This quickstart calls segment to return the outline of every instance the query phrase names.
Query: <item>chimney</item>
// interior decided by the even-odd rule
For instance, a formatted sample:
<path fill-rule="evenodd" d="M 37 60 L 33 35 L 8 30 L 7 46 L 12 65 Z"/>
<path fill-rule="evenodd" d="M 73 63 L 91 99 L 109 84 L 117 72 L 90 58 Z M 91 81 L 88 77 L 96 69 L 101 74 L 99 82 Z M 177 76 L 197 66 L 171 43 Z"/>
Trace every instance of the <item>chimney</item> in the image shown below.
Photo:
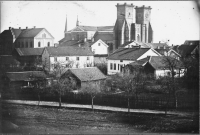
<path fill-rule="evenodd" d="M 173 48 L 173 43 L 172 46 Z"/>
<path fill-rule="evenodd" d="M 25 28 L 28 29 L 28 27 Z"/>
<path fill-rule="evenodd" d="M 9 27 L 9 30 L 11 30 L 11 27 Z"/>
<path fill-rule="evenodd" d="M 123 4 L 126 5 L 126 3 Z"/>
<path fill-rule="evenodd" d="M 159 43 L 161 42 L 160 40 Z"/>
<path fill-rule="evenodd" d="M 21 30 L 21 27 L 18 28 Z"/>
<path fill-rule="evenodd" d="M 35 29 L 36 27 L 37 26 L 32 27 Z"/>

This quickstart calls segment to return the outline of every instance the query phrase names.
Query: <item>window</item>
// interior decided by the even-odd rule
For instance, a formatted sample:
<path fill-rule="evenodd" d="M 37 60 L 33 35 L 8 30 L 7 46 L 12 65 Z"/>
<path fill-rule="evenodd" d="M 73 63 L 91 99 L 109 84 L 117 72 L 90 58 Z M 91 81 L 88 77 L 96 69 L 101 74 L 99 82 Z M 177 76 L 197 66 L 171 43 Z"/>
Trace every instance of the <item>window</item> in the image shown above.
<path fill-rule="evenodd" d="M 89 57 L 87 57 L 87 60 L 89 60 Z"/>
<path fill-rule="evenodd" d="M 57 57 L 54 57 L 54 61 L 57 62 Z"/>
<path fill-rule="evenodd" d="M 22 49 L 24 47 L 24 43 L 22 41 Z"/>
<path fill-rule="evenodd" d="M 123 60 L 120 60 L 120 62 L 123 62 Z"/>
<path fill-rule="evenodd" d="M 49 43 L 48 41 L 47 46 L 50 47 L 50 42 Z"/>
<path fill-rule="evenodd" d="M 112 63 L 110 63 L 110 64 L 110 68 L 112 71 L 113 67 Z"/>
<path fill-rule="evenodd" d="M 28 42 L 26 42 L 26 48 L 28 48 Z"/>
<path fill-rule="evenodd" d="M 120 69 L 120 65 L 118 63 L 118 71 Z"/>
<path fill-rule="evenodd" d="M 114 70 L 116 70 L 116 63 L 114 63 Z"/>
<path fill-rule="evenodd" d="M 41 45 L 40 41 L 39 43 L 38 41 L 38 47 L 42 46 Z"/>
<path fill-rule="evenodd" d="M 69 57 L 66 57 L 66 61 L 70 60 L 69 59 Z"/>
<path fill-rule="evenodd" d="M 30 45 L 31 49 L 33 47 L 32 42 L 31 40 Z"/>
<path fill-rule="evenodd" d="M 98 47 L 99 46 L 102 44 L 98 43 Z"/>
<path fill-rule="evenodd" d="M 76 60 L 79 61 L 79 57 L 76 57 Z"/>

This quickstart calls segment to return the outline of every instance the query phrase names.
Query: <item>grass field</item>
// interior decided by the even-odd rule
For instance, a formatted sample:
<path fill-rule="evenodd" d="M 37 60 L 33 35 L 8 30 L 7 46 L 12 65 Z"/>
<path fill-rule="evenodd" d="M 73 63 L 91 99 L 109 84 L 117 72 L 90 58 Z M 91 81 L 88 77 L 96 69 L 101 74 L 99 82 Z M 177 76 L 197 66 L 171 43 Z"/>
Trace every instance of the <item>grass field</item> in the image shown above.
<path fill-rule="evenodd" d="M 7 133 L 29 133 L 44 134 L 51 133 L 49 134 L 78 133 L 146 133 L 144 132 L 153 133 L 157 132 L 170 133 L 199 133 L 199 116 L 193 117 L 189 115 L 185 116 L 170 115 L 152 114 L 130 113 L 132 114 L 123 113 L 99 111 L 92 112 L 91 110 L 84 110 L 76 109 L 76 110 L 64 108 L 60 109 L 53 107 L 31 106 L 25 105 L 7 104 L 3 104 L 1 109 L 2 117 L 2 132 Z M 11 123 L 15 124 L 17 128 L 13 129 Z"/>

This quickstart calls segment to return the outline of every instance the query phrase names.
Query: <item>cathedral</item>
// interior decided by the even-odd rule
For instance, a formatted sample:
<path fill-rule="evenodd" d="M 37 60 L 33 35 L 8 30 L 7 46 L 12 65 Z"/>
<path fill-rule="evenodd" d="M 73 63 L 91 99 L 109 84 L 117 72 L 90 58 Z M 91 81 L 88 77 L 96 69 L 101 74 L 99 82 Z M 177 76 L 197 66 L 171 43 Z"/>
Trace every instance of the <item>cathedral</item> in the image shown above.
<path fill-rule="evenodd" d="M 73 29 L 68 31 L 67 28 L 67 21 L 66 19 L 65 32 L 64 30 L 65 37 L 59 41 L 59 44 L 64 44 L 68 43 L 68 45 L 75 42 L 76 41 L 85 40 L 83 41 L 88 40 L 94 42 L 99 39 L 94 38 L 98 37 L 106 43 L 114 50 L 118 49 L 119 47 L 128 42 L 134 41 L 146 43 L 152 43 L 153 41 L 153 32 L 150 20 L 151 18 L 151 6 L 147 7 L 143 5 L 142 7 L 134 6 L 133 4 L 129 4 L 123 3 L 125 4 L 118 4 L 116 5 L 117 9 L 117 19 L 115 25 L 116 26 L 80 26 L 79 24 L 78 17 L 77 20 L 76 27 Z M 101 34 L 101 37 L 96 35 Z M 74 41 L 72 42 L 69 41 Z"/>

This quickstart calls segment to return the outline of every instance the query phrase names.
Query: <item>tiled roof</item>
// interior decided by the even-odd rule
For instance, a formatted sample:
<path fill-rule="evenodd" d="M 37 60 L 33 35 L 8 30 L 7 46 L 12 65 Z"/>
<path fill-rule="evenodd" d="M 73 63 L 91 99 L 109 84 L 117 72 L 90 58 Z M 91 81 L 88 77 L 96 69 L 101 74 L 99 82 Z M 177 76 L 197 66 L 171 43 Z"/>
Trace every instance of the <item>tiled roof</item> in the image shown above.
<path fill-rule="evenodd" d="M 114 36 L 113 32 L 96 32 L 94 36 L 95 41 L 99 40 L 100 39 L 104 41 L 113 41 L 114 39 L 113 35 Z"/>
<path fill-rule="evenodd" d="M 200 40 L 186 40 L 184 43 L 184 45 L 199 45 L 200 44 Z"/>
<path fill-rule="evenodd" d="M 19 38 L 30 37 L 30 38 L 34 37 L 45 28 L 33 28 L 31 29 L 25 29 L 20 33 Z"/>
<path fill-rule="evenodd" d="M 179 61 L 176 59 L 171 57 L 159 56 L 150 56 L 150 57 L 148 61 L 149 64 L 152 65 L 153 68 L 157 70 L 159 69 L 163 69 L 161 70 L 165 69 L 169 69 L 169 67 L 167 66 L 169 66 L 167 62 L 167 59 L 171 59 L 169 60 L 177 62 L 176 63 L 176 68 L 184 68 L 183 63 L 182 65 L 181 61 Z"/>
<path fill-rule="evenodd" d="M 78 26 L 73 29 L 68 32 L 70 32 L 74 30 L 78 30 L 79 32 L 79 30 L 88 31 L 113 31 L 114 26 Z"/>
<path fill-rule="evenodd" d="M 156 51 L 162 55 L 164 55 L 164 53 L 169 51 L 170 49 L 169 48 L 165 49 L 161 48 L 163 49 L 155 49 Z"/>
<path fill-rule="evenodd" d="M 115 60 L 131 60 L 135 61 L 141 56 L 149 50 L 151 48 L 120 48 L 118 49 L 107 57 L 109 58 L 106 59 Z"/>
<path fill-rule="evenodd" d="M 168 48 L 170 47 L 165 43 L 144 43 L 146 44 L 152 48 L 156 49 L 156 48 L 160 47 L 161 48 L 165 48 L 163 47 Z"/>
<path fill-rule="evenodd" d="M 84 68 L 68 69 L 71 73 L 72 73 L 83 82 L 88 81 L 93 81 L 97 80 L 106 79 L 106 76 L 96 67 L 86 67 L 88 68 Z"/>
<path fill-rule="evenodd" d="M 19 61 L 18 61 L 11 55 L 0 55 L 0 64 L 4 64 L 5 65 L 9 64 L 10 66 L 10 64 L 15 65 L 19 65 L 20 64 Z"/>
<path fill-rule="evenodd" d="M 50 56 L 92 56 L 94 55 L 90 48 L 88 47 L 77 47 L 68 46 L 64 47 L 48 47 L 47 50 L 49 52 Z"/>
<path fill-rule="evenodd" d="M 136 46 L 140 46 L 142 48 L 152 48 L 148 45 L 147 44 L 147 43 L 140 42 L 136 41 L 131 41 L 127 42 L 120 46 L 120 47 L 124 47 L 128 45 L 131 45 L 129 46 L 136 44 Z"/>
<path fill-rule="evenodd" d="M 44 48 L 16 48 L 17 53 L 21 56 L 29 56 L 34 55 L 34 56 L 38 55 L 42 55 Z"/>
<path fill-rule="evenodd" d="M 6 72 L 6 75 L 4 75 L 8 78 L 9 78 L 10 81 L 21 81 L 30 80 L 34 80 L 34 77 L 42 77 L 46 78 L 48 76 L 42 71 L 27 71 L 25 72 Z"/>
<path fill-rule="evenodd" d="M 65 41 L 64 41 L 57 46 L 62 47 L 71 46 L 78 43 L 80 41 L 76 40 L 67 40 Z"/>
<path fill-rule="evenodd" d="M 178 47 L 178 52 L 181 56 L 185 57 L 183 56 L 187 56 L 191 54 L 192 52 L 198 45 L 182 45 Z"/>
<path fill-rule="evenodd" d="M 13 32 L 15 36 L 16 39 L 24 29 L 12 29 Z"/>

